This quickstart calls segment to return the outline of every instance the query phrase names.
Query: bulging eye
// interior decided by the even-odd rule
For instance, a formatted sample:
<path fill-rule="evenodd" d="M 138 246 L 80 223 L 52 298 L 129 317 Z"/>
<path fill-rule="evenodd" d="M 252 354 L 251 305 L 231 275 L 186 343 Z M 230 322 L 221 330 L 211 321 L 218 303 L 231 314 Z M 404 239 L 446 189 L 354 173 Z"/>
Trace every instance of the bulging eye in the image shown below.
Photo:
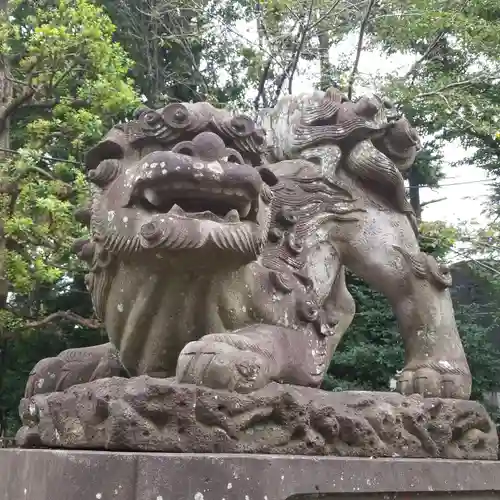
<path fill-rule="evenodd" d="M 172 152 L 175 153 L 184 155 L 189 156 L 195 156 L 194 153 L 195 149 L 194 144 L 190 141 L 184 141 L 177 144 L 172 148 Z"/>

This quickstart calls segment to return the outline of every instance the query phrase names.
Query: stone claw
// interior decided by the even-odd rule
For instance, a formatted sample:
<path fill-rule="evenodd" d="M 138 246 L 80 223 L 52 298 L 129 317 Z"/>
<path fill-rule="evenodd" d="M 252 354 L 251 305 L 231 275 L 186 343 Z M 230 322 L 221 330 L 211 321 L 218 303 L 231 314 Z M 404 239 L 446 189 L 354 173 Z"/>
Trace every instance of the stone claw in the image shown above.
<path fill-rule="evenodd" d="M 100 345 L 80 348 L 67 349 L 55 357 L 43 359 L 37 363 L 30 373 L 25 390 L 25 398 L 30 398 L 38 394 L 62 391 L 72 386 L 92 381 L 97 379 L 124 375 L 122 366 L 115 348 L 108 343 Z"/>
<path fill-rule="evenodd" d="M 397 383 L 397 391 L 404 395 L 419 394 L 425 397 L 437 397 L 453 399 L 469 399 L 471 392 L 471 376 L 467 366 L 461 367 L 461 369 L 447 370 L 441 367 L 434 367 L 432 363 L 427 366 L 420 366 L 417 368 L 405 368 L 399 376 Z"/>
<path fill-rule="evenodd" d="M 222 341 L 215 341 L 208 336 L 198 341 L 188 343 L 180 354 L 178 360 L 176 374 L 177 382 L 207 386 L 214 389 L 224 389 L 241 393 L 248 393 L 261 388 L 268 384 L 271 379 L 271 364 L 269 359 L 258 353 L 248 350 L 244 350 Z"/>

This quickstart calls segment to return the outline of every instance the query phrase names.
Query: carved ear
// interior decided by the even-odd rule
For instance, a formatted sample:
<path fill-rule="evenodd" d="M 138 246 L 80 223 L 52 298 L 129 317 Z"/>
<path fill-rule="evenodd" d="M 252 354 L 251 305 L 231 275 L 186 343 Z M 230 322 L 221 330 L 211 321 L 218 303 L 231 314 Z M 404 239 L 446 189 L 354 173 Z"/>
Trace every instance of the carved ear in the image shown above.
<path fill-rule="evenodd" d="M 90 207 L 82 207 L 75 210 L 74 215 L 75 220 L 81 224 L 87 227 L 91 226 L 90 225 L 91 219 L 91 211 Z"/>
<path fill-rule="evenodd" d="M 77 255 L 77 257 L 86 262 L 91 263 L 93 259 L 95 251 L 95 245 L 89 239 L 85 238 L 81 238 L 74 241 L 72 248 L 73 252 Z"/>
<path fill-rule="evenodd" d="M 119 173 L 120 167 L 119 161 L 114 159 L 108 159 L 101 162 L 97 168 L 89 172 L 88 177 L 91 182 L 102 188 L 104 187 L 115 179 Z"/>
<path fill-rule="evenodd" d="M 355 103 L 354 107 L 356 114 L 365 118 L 369 119 L 374 117 L 378 112 L 380 107 L 378 103 L 375 99 L 365 96 L 363 96 Z"/>
<path fill-rule="evenodd" d="M 85 160 L 84 160 L 87 170 L 95 169 L 103 160 L 110 159 L 122 159 L 129 144 L 129 140 L 127 135 L 123 131 L 118 128 L 113 128 L 102 141 L 98 143 L 95 147 L 90 149 L 85 156 Z"/>

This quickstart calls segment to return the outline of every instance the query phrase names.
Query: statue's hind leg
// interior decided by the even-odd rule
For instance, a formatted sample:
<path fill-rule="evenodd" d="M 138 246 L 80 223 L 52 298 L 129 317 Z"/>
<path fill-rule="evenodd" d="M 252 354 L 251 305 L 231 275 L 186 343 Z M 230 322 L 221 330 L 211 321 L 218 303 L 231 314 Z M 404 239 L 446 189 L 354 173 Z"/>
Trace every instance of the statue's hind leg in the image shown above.
<path fill-rule="evenodd" d="M 453 308 L 448 288 L 452 282 L 447 270 L 439 266 L 432 257 L 420 252 L 417 240 L 405 215 L 369 207 L 360 231 L 354 238 L 346 238 L 347 242 L 342 244 L 342 251 L 347 266 L 368 283 L 387 297 L 397 318 L 404 343 L 406 364 L 399 376 L 398 389 L 404 394 L 418 393 L 430 397 L 436 396 L 452 398 L 469 399 L 471 390 L 471 376 L 454 317 Z"/>

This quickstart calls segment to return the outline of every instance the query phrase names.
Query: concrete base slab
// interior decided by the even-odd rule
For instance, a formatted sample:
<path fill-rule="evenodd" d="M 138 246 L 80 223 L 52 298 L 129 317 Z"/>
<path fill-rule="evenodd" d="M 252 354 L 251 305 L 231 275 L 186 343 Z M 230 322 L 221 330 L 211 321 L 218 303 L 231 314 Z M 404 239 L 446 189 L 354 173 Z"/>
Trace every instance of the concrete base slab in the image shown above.
<path fill-rule="evenodd" d="M 293 499 L 297 500 L 317 498 L 345 500 L 355 495 L 356 500 L 372 498 L 388 499 L 398 497 L 407 499 L 418 496 L 419 500 L 427 500 L 449 493 L 462 498 L 488 500 L 500 497 L 500 462 L 482 461 L 419 459 L 383 459 L 256 455 L 124 453 L 85 451 L 0 449 L 0 499 L 5 500 L 277 500 Z"/>

